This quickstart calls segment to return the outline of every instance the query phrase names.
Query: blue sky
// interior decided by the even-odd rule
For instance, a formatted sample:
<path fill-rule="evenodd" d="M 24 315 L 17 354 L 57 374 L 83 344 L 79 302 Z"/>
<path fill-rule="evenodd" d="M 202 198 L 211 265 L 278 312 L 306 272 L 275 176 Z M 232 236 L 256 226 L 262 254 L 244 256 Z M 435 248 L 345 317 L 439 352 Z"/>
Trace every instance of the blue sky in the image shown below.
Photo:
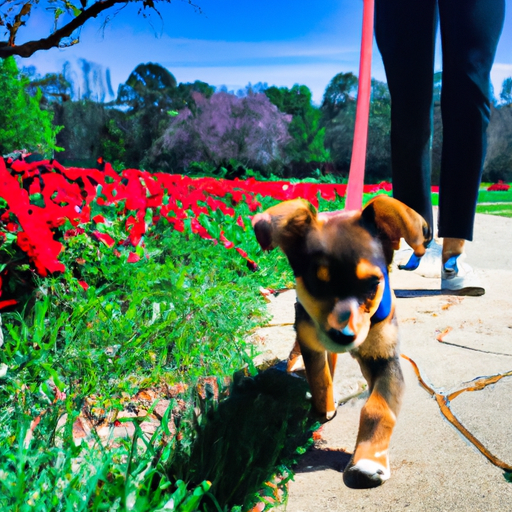
<path fill-rule="evenodd" d="M 314 101 L 320 104 L 325 87 L 336 73 L 351 71 L 358 75 L 363 0 L 324 0 L 317 2 L 302 0 L 196 0 L 202 9 L 202 15 L 184 1 L 174 0 L 171 4 L 157 4 L 163 19 L 152 13 L 147 19 L 137 14 L 138 5 L 125 6 L 105 27 L 104 18 L 89 21 L 81 31 L 80 43 L 70 48 L 37 52 L 29 59 L 20 59 L 20 65 L 34 65 L 41 74 L 52 71 L 61 71 L 64 62 L 77 63 L 79 59 L 86 59 L 110 71 L 114 92 L 139 63 L 156 62 L 168 68 L 179 82 L 191 82 L 197 79 L 216 86 L 225 85 L 232 91 L 244 87 L 249 83 L 265 82 L 270 85 L 291 86 L 296 83 L 307 85 L 312 91 Z M 512 12 L 508 12 L 492 75 L 496 95 L 499 95 L 503 79 L 512 75 Z M 28 28 L 31 38 L 49 33 L 53 18 L 42 8 L 32 17 Z M 379 53 L 374 43 L 372 76 L 384 82 L 385 77 Z M 436 68 L 440 70 L 440 59 L 438 55 Z"/>

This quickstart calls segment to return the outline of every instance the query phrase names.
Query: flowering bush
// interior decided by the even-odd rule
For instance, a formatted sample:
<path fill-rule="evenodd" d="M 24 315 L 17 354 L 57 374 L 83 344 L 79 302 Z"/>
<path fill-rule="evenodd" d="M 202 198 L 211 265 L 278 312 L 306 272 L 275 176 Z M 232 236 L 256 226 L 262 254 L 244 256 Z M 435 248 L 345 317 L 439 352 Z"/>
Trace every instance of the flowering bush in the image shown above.
<path fill-rule="evenodd" d="M 4 162 L 0 159 L 0 197 L 4 203 L 0 215 L 0 237 L 3 241 L 0 253 L 0 279 L 8 277 L 15 250 L 20 249 L 40 276 L 64 271 L 65 267 L 60 258 L 61 253 L 72 238 L 81 235 L 100 242 L 116 256 L 131 264 L 149 256 L 144 250 L 144 236 L 155 236 L 154 227 L 163 222 L 170 224 L 178 232 L 186 231 L 229 249 L 234 248 L 254 270 L 256 264 L 247 252 L 252 242 L 243 234 L 248 220 L 239 216 L 235 219 L 235 206 L 245 204 L 252 213 L 261 206 L 260 199 L 265 197 L 280 201 L 302 197 L 318 207 L 319 199 L 331 201 L 344 196 L 347 185 L 339 184 L 291 183 L 284 181 L 260 182 L 253 179 L 232 181 L 209 178 L 198 178 L 128 169 L 117 174 L 107 162 L 102 169 L 65 168 L 55 161 L 40 161 L 29 163 L 22 160 Z M 366 186 L 367 193 L 391 189 L 388 183 Z M 233 219 L 228 232 L 222 228 L 225 217 Z M 0 307 L 11 305 L 13 299 L 8 298 Z M 81 287 L 87 287 L 87 282 L 81 281 Z"/>
<path fill-rule="evenodd" d="M 224 165 L 232 159 L 251 167 L 265 167 L 281 163 L 285 160 L 285 147 L 291 139 L 287 129 L 292 117 L 281 112 L 261 93 L 241 98 L 224 92 L 218 92 L 207 98 L 198 93 L 192 93 L 195 104 L 194 112 L 187 108 L 180 112 L 178 116 L 171 120 L 169 127 L 164 134 L 152 147 L 147 162 L 154 168 L 173 169 L 186 167 L 193 161 L 208 161 L 217 166 Z"/>
<path fill-rule="evenodd" d="M 498 183 L 495 183 L 491 185 L 487 188 L 487 191 L 508 191 L 510 187 L 510 185 L 505 183 L 501 180 L 499 180 Z"/>

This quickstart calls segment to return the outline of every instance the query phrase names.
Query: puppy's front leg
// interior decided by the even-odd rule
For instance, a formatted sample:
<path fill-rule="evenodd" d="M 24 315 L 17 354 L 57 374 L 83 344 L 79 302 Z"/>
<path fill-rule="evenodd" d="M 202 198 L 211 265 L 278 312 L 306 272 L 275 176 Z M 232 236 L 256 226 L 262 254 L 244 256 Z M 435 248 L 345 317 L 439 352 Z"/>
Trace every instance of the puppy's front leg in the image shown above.
<path fill-rule="evenodd" d="M 398 357 L 375 359 L 362 357 L 356 353 L 356 358 L 360 364 L 362 372 L 369 385 L 370 395 L 361 412 L 359 430 L 354 454 L 343 474 L 344 481 L 347 486 L 353 488 L 367 488 L 379 486 L 390 477 L 390 472 L 388 451 L 390 440 L 399 410 L 404 387 L 403 378 Z"/>
<path fill-rule="evenodd" d="M 334 398 L 333 381 L 333 377 L 336 361 L 335 355 L 328 354 L 318 340 L 315 328 L 309 317 L 301 305 L 297 302 L 296 307 L 296 320 L 295 327 L 297 335 L 297 340 L 303 359 L 308 382 L 312 396 L 313 406 L 320 415 L 327 420 L 332 419 L 336 412 L 336 406 Z"/>

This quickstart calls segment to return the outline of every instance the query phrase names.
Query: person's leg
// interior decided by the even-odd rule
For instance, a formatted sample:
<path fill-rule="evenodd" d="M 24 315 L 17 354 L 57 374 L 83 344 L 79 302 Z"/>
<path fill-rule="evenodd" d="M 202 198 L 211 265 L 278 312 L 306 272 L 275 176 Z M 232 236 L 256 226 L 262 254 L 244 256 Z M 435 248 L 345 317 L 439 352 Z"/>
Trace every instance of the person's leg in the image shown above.
<path fill-rule="evenodd" d="M 439 0 L 439 11 L 443 56 L 443 70 L 441 102 L 443 125 L 443 146 L 441 168 L 438 227 L 440 237 L 444 237 L 443 252 L 443 264 L 452 256 L 463 253 L 464 240 L 472 240 L 475 211 L 486 149 L 486 131 L 490 116 L 491 87 L 490 72 L 504 21 L 505 0 Z"/>
<path fill-rule="evenodd" d="M 376 39 L 384 64 L 391 97 L 391 140 L 393 196 L 418 212 L 432 227 L 431 184 L 431 156 L 430 145 L 432 129 L 433 101 L 433 74 L 436 30 L 437 26 L 437 0 L 423 0 L 416 2 L 409 0 L 375 0 L 375 29 Z"/>

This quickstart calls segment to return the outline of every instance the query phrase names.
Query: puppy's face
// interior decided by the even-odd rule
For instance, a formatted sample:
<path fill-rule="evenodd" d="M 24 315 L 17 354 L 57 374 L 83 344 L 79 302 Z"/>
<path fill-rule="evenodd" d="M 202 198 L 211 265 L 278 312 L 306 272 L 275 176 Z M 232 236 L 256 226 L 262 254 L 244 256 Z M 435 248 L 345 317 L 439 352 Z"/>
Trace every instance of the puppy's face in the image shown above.
<path fill-rule="evenodd" d="M 342 352 L 354 349 L 366 340 L 371 324 L 371 318 L 378 308 L 384 293 L 386 266 L 381 245 L 370 233 L 359 224 L 360 215 L 349 218 L 332 217 L 326 220 L 320 219 L 314 229 L 308 230 L 304 237 L 304 244 L 299 258 L 293 258 L 297 294 L 299 301 L 308 313 L 315 325 L 318 338 L 324 348 L 332 352 Z"/>
<path fill-rule="evenodd" d="M 260 245 L 267 251 L 278 245 L 287 256 L 295 275 L 297 296 L 315 326 L 316 336 L 312 336 L 312 344 L 320 342 L 321 346 L 311 348 L 333 352 L 343 352 L 355 349 L 365 341 L 371 327 L 371 319 L 385 298 L 386 303 L 385 316 L 391 317 L 393 313 L 389 289 L 386 294 L 387 268 L 391 260 L 393 250 L 398 244 L 404 226 L 397 226 L 394 212 L 389 223 L 389 208 L 383 213 L 382 204 L 374 205 L 363 212 L 337 212 L 317 214 L 310 204 L 301 200 L 293 200 L 273 207 L 253 218 L 253 226 Z M 412 217 L 405 216 L 405 232 L 415 234 L 408 237 L 416 247 L 418 255 L 424 254 L 424 242 L 425 223 L 421 217 L 411 210 L 398 213 L 398 217 L 403 224 L 405 212 Z M 394 200 L 387 198 L 383 200 L 386 207 L 397 207 Z M 407 208 L 399 202 L 400 208 Z"/>

